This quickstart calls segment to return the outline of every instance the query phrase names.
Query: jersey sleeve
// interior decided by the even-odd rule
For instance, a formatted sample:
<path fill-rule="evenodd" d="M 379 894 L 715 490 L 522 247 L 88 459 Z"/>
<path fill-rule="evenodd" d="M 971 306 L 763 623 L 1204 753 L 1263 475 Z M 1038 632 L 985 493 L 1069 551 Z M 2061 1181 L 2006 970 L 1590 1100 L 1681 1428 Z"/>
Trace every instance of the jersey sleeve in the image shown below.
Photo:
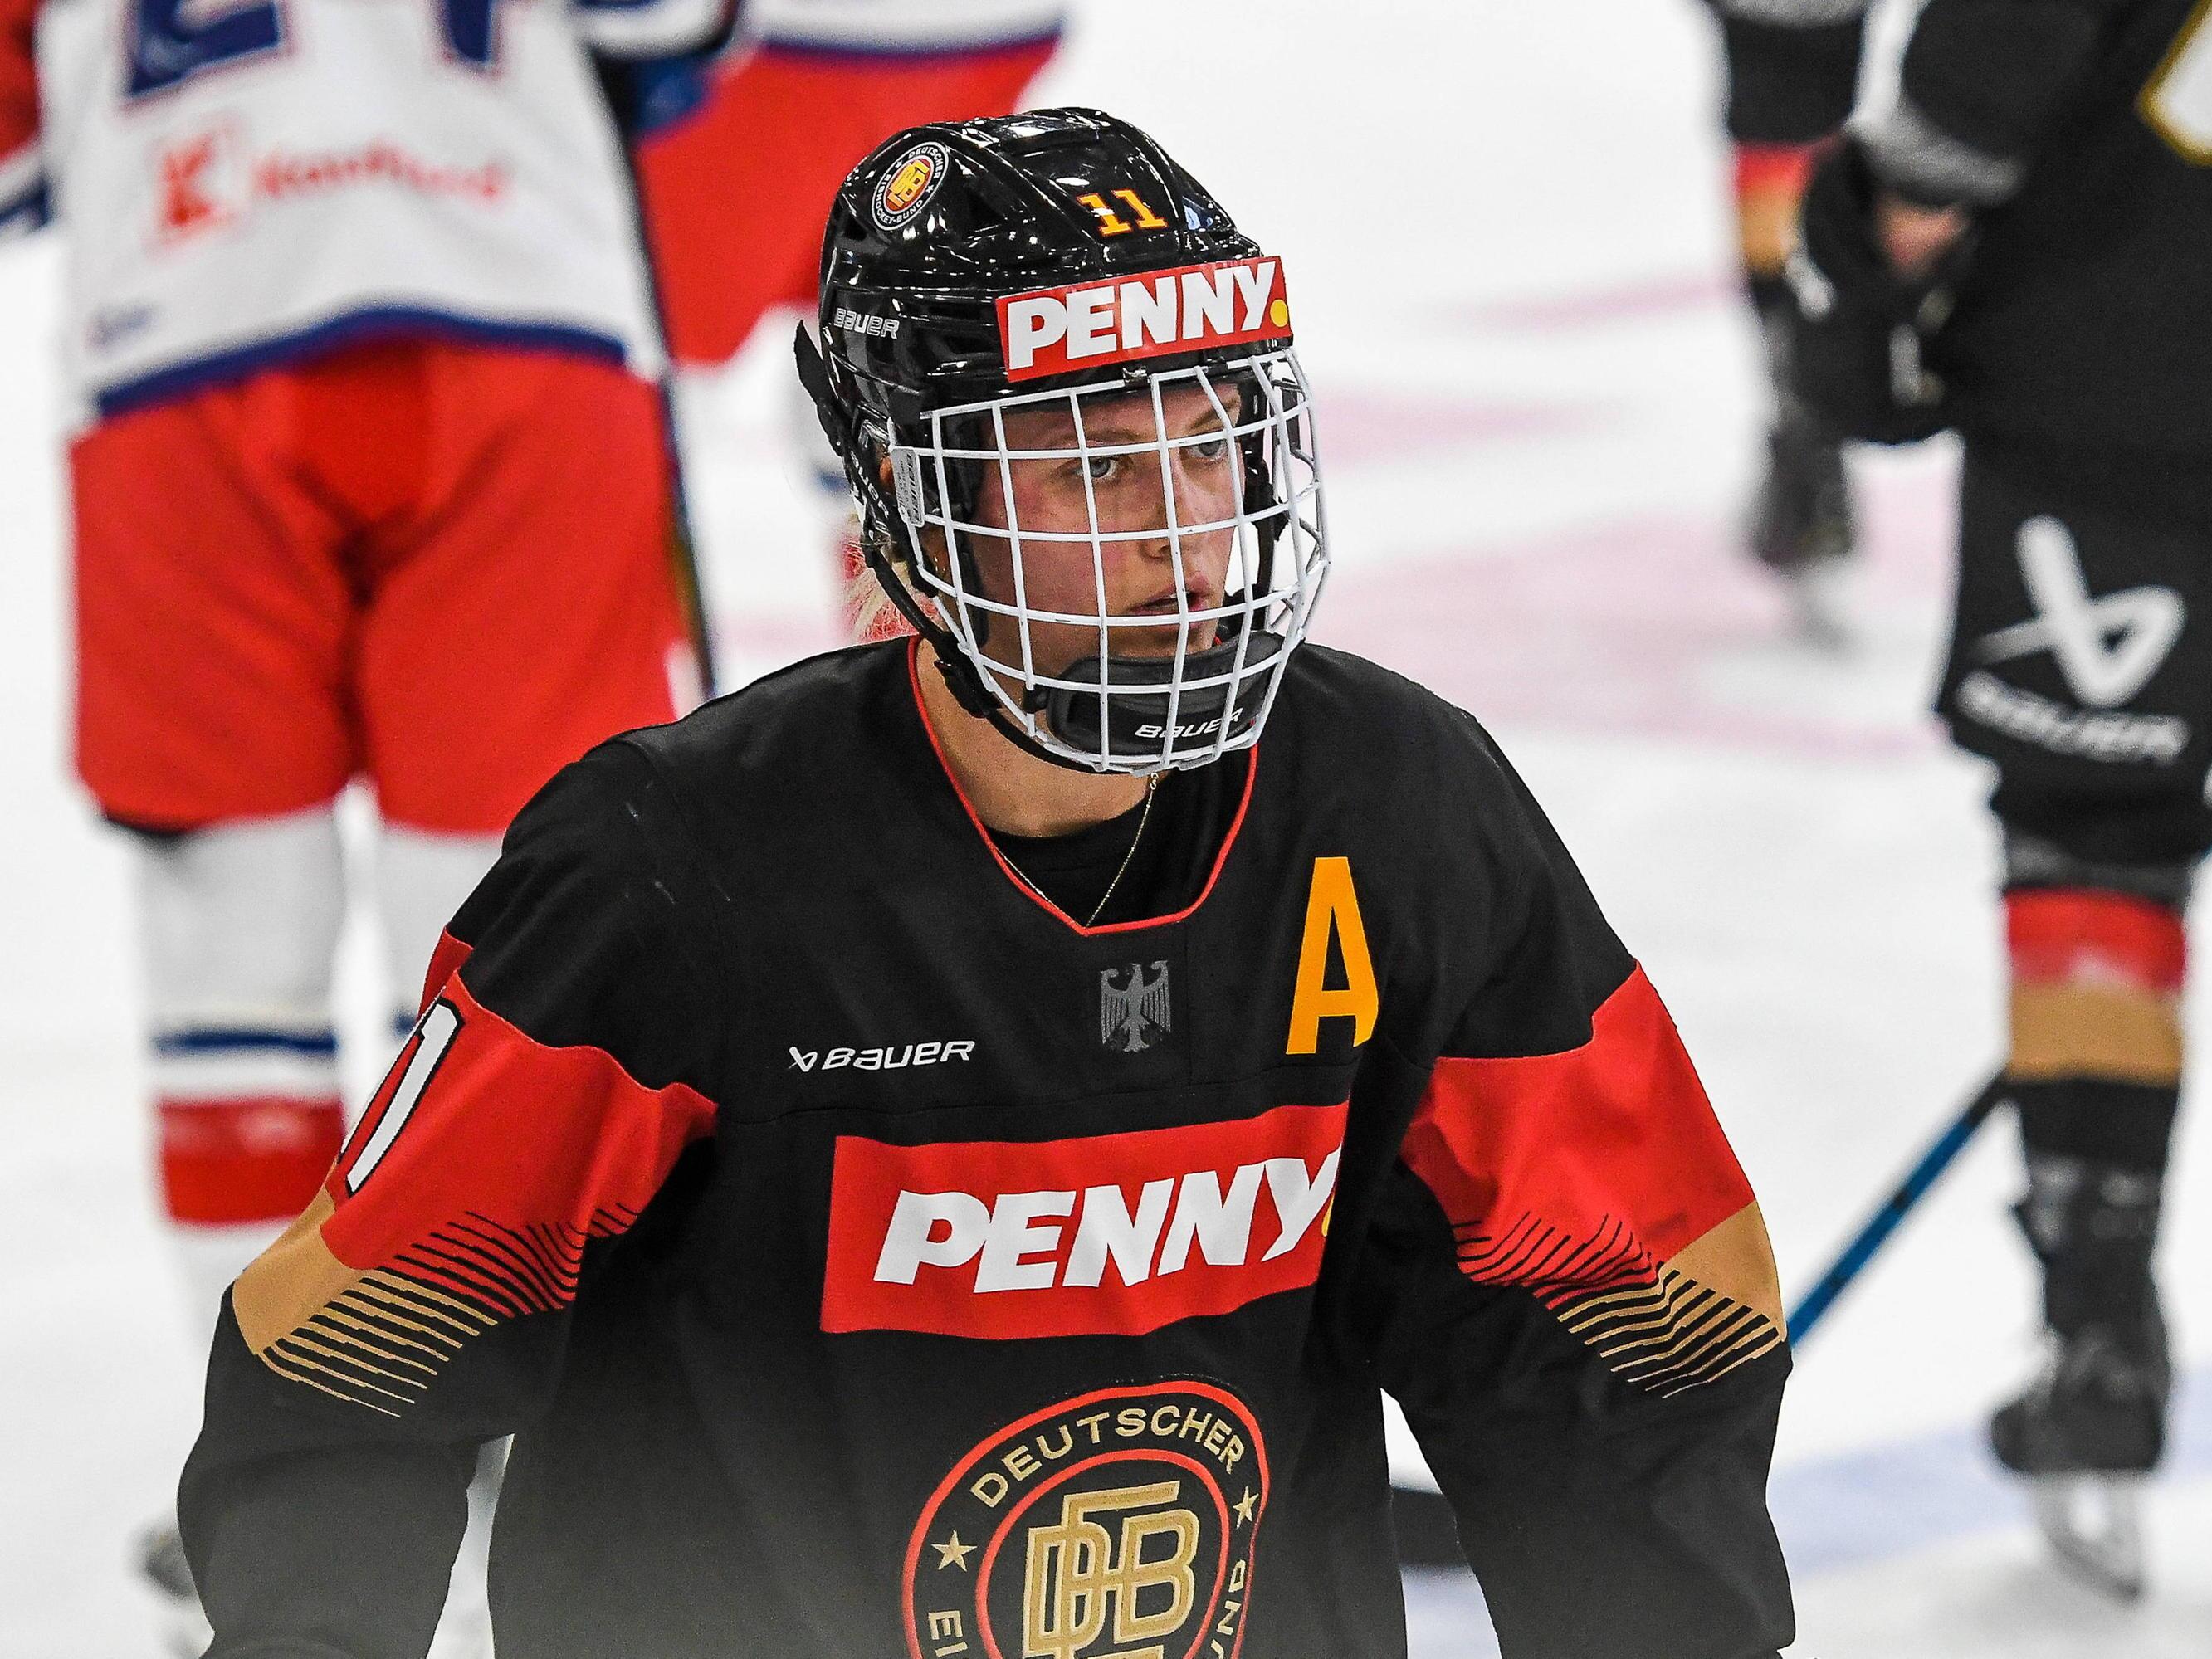
<path fill-rule="evenodd" d="M 1845 123 L 1856 100 L 1869 0 L 1711 0 L 1722 24 L 1728 93 L 1728 133 L 1740 143 L 1764 145 L 1803 144 L 1832 135 Z"/>
<path fill-rule="evenodd" d="M 2002 202 L 2019 190 L 2028 163 L 2109 38 L 2114 20 L 2137 8 L 2141 0 L 1929 0 L 1915 23 L 1904 58 L 1895 106 L 1861 132 L 1876 173 L 1899 192 L 1926 204 L 1985 207 Z"/>
<path fill-rule="evenodd" d="M 728 38 L 737 9 L 733 0 L 568 0 L 578 33 L 594 52 L 615 59 L 653 59 L 705 52 L 720 45 Z"/>
<path fill-rule="evenodd" d="M 47 196 L 41 158 L 40 112 L 34 47 L 36 0 L 0 0 L 0 240 L 38 228 L 46 218 Z"/>
<path fill-rule="evenodd" d="M 1775 1270 L 1759 1210 L 1657 993 L 1607 927 L 1560 842 L 1501 760 L 1510 803 L 1486 853 L 1500 949 L 1436 1062 L 1402 1143 L 1363 1268 L 1367 1305 L 1380 1311 L 1381 1380 L 1400 1401 L 1450 1504 L 1508 1659 L 1632 1653 L 1643 1659 L 1767 1659 L 1792 1638 L 1787 1576 L 1765 1504 L 1765 1483 L 1788 1356 Z"/>
<path fill-rule="evenodd" d="M 714 1107 L 696 1085 L 712 1043 L 694 988 L 706 972 L 684 915 L 696 899 L 653 831 L 670 811 L 648 761 L 617 743 L 562 772 L 516 819 L 496 865 L 455 918 L 434 964 L 419 1022 L 309 1210 L 240 1277 L 226 1298 L 210 1360 L 203 1431 L 183 1478 L 179 1510 L 189 1559 L 216 1637 L 211 1656 L 329 1650 L 358 1659 L 421 1655 L 434 1626 L 465 1519 L 465 1486 L 482 1442 L 526 1427 L 549 1401 L 579 1298 L 590 1297 L 596 1267 L 651 1205 L 686 1150 L 711 1134 Z"/>

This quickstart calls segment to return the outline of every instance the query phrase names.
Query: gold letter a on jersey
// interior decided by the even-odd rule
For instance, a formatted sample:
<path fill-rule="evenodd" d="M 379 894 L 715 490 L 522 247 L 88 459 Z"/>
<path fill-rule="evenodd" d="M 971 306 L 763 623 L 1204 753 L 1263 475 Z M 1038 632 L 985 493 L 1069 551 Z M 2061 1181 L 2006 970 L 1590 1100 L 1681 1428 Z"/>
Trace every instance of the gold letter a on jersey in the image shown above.
<path fill-rule="evenodd" d="M 1372 1033 L 1380 1001 L 1348 859 L 1338 856 L 1315 860 L 1304 924 L 1286 1050 L 1289 1055 L 1313 1054 L 1317 1050 L 1321 1020 L 1333 1017 L 1350 1017 L 1354 1022 L 1353 1044 L 1364 1043 Z M 1346 983 L 1334 988 L 1326 985 L 1333 935 L 1343 963 Z"/>

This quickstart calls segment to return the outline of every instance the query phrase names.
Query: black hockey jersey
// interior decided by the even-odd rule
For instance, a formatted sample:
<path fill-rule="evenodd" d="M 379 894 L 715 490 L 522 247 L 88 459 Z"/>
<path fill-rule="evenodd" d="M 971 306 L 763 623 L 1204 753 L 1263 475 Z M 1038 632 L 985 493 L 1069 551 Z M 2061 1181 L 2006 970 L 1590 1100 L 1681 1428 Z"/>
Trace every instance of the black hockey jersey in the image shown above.
<path fill-rule="evenodd" d="M 1954 391 L 1960 428 L 2075 447 L 2202 452 L 2212 444 L 2212 287 L 2203 277 L 2212 257 L 2212 16 L 2193 0 L 1928 0 L 1905 54 L 1898 104 L 1861 129 L 1878 173 L 1908 198 L 1975 209 L 1978 244 L 1958 291 L 1956 310 L 1929 353 Z M 1730 19 L 1732 111 L 1739 138 L 1795 142 L 1848 111 L 1856 86 L 1856 52 L 1844 51 L 1863 0 L 1717 0 Z"/>
<path fill-rule="evenodd" d="M 663 727 L 616 739 L 562 773 L 514 823 L 501 862 L 453 922 L 416 1031 L 312 1208 L 228 1298 L 180 1513 L 222 1659 L 255 1655 L 420 1656 L 439 1610 L 475 1444 L 514 1431 L 490 1584 L 501 1659 L 1063 1659 L 1134 1655 L 1362 1659 L 1403 1653 L 1379 1390 L 1398 1397 L 1455 1509 L 1508 1655 L 1748 1659 L 1788 1643 L 1792 1615 L 1764 1486 L 1788 1352 L 1760 1214 L 1656 993 L 1605 924 L 1544 818 L 1474 720 L 1378 668 L 1310 645 L 1293 659 L 1263 744 L 1225 761 L 1234 819 L 1180 914 L 1085 928 L 1016 881 L 936 754 L 905 641 L 817 659 Z"/>

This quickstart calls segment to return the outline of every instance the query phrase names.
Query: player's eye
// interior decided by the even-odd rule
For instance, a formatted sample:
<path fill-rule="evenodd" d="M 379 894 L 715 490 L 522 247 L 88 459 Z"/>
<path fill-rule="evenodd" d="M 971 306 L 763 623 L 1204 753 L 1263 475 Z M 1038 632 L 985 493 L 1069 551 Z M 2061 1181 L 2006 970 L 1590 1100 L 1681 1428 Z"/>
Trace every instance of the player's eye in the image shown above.
<path fill-rule="evenodd" d="M 1217 464 L 1226 459 L 1229 450 L 1229 440 L 1226 434 L 1186 445 L 1187 453 L 1198 460 L 1207 465 Z"/>
<path fill-rule="evenodd" d="M 1091 455 L 1085 458 L 1084 465 L 1089 478 L 1095 483 L 1108 482 L 1121 476 L 1128 458 L 1118 455 Z"/>

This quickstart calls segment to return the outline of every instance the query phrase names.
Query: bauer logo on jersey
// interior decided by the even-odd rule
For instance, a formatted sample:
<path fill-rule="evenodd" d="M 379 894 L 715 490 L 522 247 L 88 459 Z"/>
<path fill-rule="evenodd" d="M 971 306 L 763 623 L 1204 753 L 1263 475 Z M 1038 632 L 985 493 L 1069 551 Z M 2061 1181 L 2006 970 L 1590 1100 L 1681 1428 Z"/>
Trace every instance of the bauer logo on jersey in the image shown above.
<path fill-rule="evenodd" d="M 998 301 L 1002 347 L 1010 381 L 1022 380 L 1207 348 L 1290 337 L 1290 314 L 1279 260 L 1254 258 L 1205 264 L 1006 296 Z"/>
<path fill-rule="evenodd" d="M 908 1659 L 1232 1659 L 1240 1650 L 1253 1577 L 1256 1540 L 1269 1497 L 1269 1462 L 1255 1415 L 1235 1395 L 1201 1382 L 1175 1382 L 1101 1390 L 1065 1401 L 1005 1428 L 975 1447 L 938 1486 L 910 1537 L 902 1574 Z"/>
<path fill-rule="evenodd" d="M 949 152 L 942 143 L 928 140 L 912 148 L 887 170 L 873 195 L 872 214 L 878 227 L 888 233 L 901 228 L 920 215 L 941 186 L 949 167 Z"/>
<path fill-rule="evenodd" d="M 895 1329 L 1000 1340 L 1098 1334 L 1139 1334 L 1185 1318 L 1224 1314 L 1263 1296 L 1311 1285 L 1318 1275 L 1345 1130 L 1346 1106 L 1285 1106 L 1243 1120 L 1042 1142 L 949 1142 L 906 1147 L 848 1135 L 837 1140 L 821 1319 L 824 1331 Z"/>

